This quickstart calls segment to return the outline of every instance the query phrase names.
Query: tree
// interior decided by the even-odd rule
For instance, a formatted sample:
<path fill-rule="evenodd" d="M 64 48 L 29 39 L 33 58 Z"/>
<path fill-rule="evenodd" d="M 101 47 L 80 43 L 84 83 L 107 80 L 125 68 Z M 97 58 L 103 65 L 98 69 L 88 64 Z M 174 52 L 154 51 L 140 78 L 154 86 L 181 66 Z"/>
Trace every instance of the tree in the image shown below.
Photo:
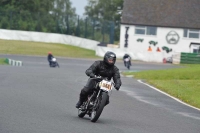
<path fill-rule="evenodd" d="M 8 11 L 12 10 L 13 11 L 20 10 L 20 11 L 41 12 L 48 12 L 53 6 L 53 1 L 55 0 L 2 0 L 0 3 L 1 7 L 5 10 Z"/>
<path fill-rule="evenodd" d="M 85 8 L 85 15 L 89 17 L 94 18 L 100 23 L 101 29 L 101 33 L 104 34 L 109 34 L 111 37 L 113 33 L 109 31 L 109 29 L 114 28 L 115 29 L 114 38 L 117 42 L 119 40 L 120 28 L 119 24 L 120 24 L 121 15 L 120 10 L 122 10 L 123 6 L 123 0 L 88 0 L 88 4 Z M 112 23 L 113 21 L 115 26 L 113 27 L 113 23 Z"/>
<path fill-rule="evenodd" d="M 0 19 L 3 21 L 0 21 L 0 27 L 2 27 L 10 29 L 31 30 L 41 31 L 48 32 L 48 31 L 52 32 L 56 32 L 56 27 L 58 27 L 58 24 L 62 24 L 61 25 L 65 24 L 65 16 L 67 15 L 71 16 L 75 15 L 75 8 L 73 8 L 72 9 L 70 0 L 1 0 L 0 3 L 0 11 L 2 15 L 1 14 Z M 60 23 L 57 22 L 59 21 Z"/>
<path fill-rule="evenodd" d="M 88 15 L 86 16 L 91 17 L 101 19 L 112 21 L 119 21 L 121 16 L 122 15 L 118 13 L 118 10 L 123 8 L 123 0 L 88 0 L 88 4 L 85 8 L 85 15 Z"/>

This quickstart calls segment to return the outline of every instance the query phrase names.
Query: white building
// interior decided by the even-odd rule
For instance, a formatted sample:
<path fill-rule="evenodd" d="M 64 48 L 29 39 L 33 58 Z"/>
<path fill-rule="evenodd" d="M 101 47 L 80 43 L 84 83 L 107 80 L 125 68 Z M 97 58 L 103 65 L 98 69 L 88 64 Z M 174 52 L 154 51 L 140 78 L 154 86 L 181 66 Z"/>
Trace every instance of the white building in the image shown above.
<path fill-rule="evenodd" d="M 122 16 L 121 24 L 120 45 L 120 49 L 125 49 L 131 56 L 135 60 L 162 62 L 164 57 L 165 58 L 171 57 L 177 53 L 184 52 L 191 53 L 199 51 L 200 41 L 200 0 L 139 0 L 124 0 L 124 6 Z"/>

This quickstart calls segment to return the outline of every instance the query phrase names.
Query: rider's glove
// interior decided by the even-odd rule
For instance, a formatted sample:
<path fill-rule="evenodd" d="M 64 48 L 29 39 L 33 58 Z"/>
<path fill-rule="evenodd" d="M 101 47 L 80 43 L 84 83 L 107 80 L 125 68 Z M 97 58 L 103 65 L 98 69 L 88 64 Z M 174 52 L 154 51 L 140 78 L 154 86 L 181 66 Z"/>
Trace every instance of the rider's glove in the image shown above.
<path fill-rule="evenodd" d="M 95 76 L 92 72 L 90 75 L 90 78 L 94 78 Z"/>
<path fill-rule="evenodd" d="M 119 90 L 120 86 L 116 85 L 115 84 L 115 89 L 118 90 Z"/>

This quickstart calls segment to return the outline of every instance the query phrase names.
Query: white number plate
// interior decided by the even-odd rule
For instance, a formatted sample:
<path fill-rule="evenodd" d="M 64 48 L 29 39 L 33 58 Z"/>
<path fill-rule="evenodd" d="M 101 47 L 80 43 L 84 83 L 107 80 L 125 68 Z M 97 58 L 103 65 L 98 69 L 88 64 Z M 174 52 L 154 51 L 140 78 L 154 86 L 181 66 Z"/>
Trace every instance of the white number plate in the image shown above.
<path fill-rule="evenodd" d="M 112 83 L 110 81 L 102 80 L 100 83 L 100 89 L 107 91 L 111 91 L 112 89 Z"/>
<path fill-rule="evenodd" d="M 127 63 L 130 59 L 129 58 L 125 58 L 125 60 Z"/>

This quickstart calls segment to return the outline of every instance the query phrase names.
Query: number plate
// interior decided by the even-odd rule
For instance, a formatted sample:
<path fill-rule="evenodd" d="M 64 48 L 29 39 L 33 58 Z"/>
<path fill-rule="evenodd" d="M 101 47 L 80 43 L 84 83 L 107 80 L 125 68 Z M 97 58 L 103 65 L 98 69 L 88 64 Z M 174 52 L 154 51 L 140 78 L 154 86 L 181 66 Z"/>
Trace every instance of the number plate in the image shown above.
<path fill-rule="evenodd" d="M 125 61 L 128 62 L 129 60 L 129 58 L 125 58 Z"/>
<path fill-rule="evenodd" d="M 100 83 L 100 89 L 107 91 L 111 91 L 112 89 L 112 83 L 110 81 L 102 80 Z"/>

